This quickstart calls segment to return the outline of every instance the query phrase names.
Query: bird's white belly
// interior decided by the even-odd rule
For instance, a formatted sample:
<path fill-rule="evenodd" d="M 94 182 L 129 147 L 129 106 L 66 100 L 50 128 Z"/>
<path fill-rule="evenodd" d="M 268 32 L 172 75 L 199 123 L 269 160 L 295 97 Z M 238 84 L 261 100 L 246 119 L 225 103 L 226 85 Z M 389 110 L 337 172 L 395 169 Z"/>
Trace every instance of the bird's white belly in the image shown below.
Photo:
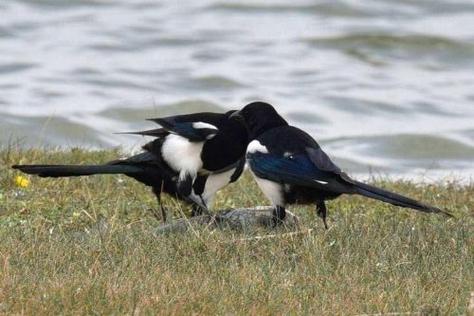
<path fill-rule="evenodd" d="M 282 186 L 278 183 L 268 180 L 260 178 L 253 174 L 256 181 L 259 187 L 267 198 L 271 201 L 274 206 L 285 206 L 283 194 L 283 190 Z"/>
<path fill-rule="evenodd" d="M 214 197 L 217 191 L 218 191 L 229 183 L 231 177 L 235 170 L 235 168 L 228 171 L 221 173 L 208 175 L 202 196 L 208 207 L 212 205 Z"/>
<path fill-rule="evenodd" d="M 203 163 L 201 159 L 201 154 L 204 142 L 191 142 L 187 139 L 178 135 L 171 134 L 168 135 L 163 143 L 161 150 L 163 158 L 171 168 L 180 173 L 180 177 L 186 173 L 194 177 L 202 167 Z"/>

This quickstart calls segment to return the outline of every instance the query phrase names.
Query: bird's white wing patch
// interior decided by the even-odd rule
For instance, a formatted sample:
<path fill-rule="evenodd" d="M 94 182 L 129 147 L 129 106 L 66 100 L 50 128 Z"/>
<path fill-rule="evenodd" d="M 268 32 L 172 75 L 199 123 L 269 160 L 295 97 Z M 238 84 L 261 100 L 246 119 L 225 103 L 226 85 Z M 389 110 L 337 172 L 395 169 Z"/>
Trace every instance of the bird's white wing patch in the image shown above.
<path fill-rule="evenodd" d="M 211 124 L 203 122 L 195 122 L 192 124 L 193 128 L 198 129 L 213 129 L 217 131 L 218 131 L 218 128 L 215 126 Z"/>
<path fill-rule="evenodd" d="M 208 140 L 211 139 L 216 136 L 216 135 L 218 132 L 218 128 L 215 126 L 211 124 L 203 122 L 194 122 L 192 125 L 194 129 L 210 129 L 214 131 L 212 132 L 206 136 L 207 141 Z"/>
<path fill-rule="evenodd" d="M 258 140 L 253 140 L 252 143 L 251 141 L 247 147 L 247 153 L 251 153 L 250 154 L 257 152 L 264 153 L 269 153 L 269 152 L 266 146 L 262 145 Z"/>
<path fill-rule="evenodd" d="M 173 134 L 169 134 L 165 139 L 162 146 L 161 151 L 163 158 L 171 168 L 180 173 L 180 177 L 186 173 L 191 175 L 194 177 L 202 167 L 203 163 L 201 159 L 201 154 L 204 142 L 191 142 L 187 139 L 181 136 Z"/>
<path fill-rule="evenodd" d="M 324 185 L 328 184 L 328 182 L 320 180 L 314 180 L 314 181 Z"/>

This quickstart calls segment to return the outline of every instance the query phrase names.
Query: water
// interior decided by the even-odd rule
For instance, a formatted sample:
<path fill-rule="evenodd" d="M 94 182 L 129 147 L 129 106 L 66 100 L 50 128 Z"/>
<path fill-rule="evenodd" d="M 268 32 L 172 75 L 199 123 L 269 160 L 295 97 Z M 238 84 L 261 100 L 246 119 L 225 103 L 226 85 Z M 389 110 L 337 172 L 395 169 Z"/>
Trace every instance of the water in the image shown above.
<path fill-rule="evenodd" d="M 301 127 L 317 138 L 329 154 L 351 173 L 393 175 L 437 180 L 451 174 L 470 179 L 474 173 L 474 2 L 470 0 L 391 0 L 271 1 L 163 1 L 141 0 L 10 0 L 0 2 L 0 140 L 3 145 L 13 138 L 25 146 L 79 146 L 91 148 L 123 145 L 127 148 L 136 148 L 145 140 L 111 133 L 153 127 L 142 118 L 201 110 L 221 111 L 240 107 L 250 101 L 258 99 L 273 103 L 292 124 Z"/>

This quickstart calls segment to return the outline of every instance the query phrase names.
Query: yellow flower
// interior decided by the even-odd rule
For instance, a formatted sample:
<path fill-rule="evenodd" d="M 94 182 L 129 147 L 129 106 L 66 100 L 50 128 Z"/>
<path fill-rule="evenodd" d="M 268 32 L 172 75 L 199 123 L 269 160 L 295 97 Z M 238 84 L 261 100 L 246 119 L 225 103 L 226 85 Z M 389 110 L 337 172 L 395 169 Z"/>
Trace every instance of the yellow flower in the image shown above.
<path fill-rule="evenodd" d="M 15 179 L 15 184 L 19 187 L 24 188 L 28 187 L 30 183 L 29 179 L 23 176 L 17 176 Z"/>

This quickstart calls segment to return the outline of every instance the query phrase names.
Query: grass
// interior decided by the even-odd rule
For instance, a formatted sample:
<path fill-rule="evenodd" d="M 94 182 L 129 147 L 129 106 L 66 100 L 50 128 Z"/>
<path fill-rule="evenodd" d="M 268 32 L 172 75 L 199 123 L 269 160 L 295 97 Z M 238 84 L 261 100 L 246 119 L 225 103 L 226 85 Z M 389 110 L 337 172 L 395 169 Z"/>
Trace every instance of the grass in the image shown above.
<path fill-rule="evenodd" d="M 469 296 L 474 289 L 474 186 L 450 184 L 436 185 L 381 181 L 377 184 L 453 211 L 457 218 L 420 214 L 360 197 L 344 197 L 328 203 L 330 229 L 326 231 L 312 209 L 304 207 L 292 207 L 293 211 L 301 217 L 302 231 L 313 228 L 311 233 L 256 240 L 238 240 L 274 232 L 262 229 L 244 231 L 226 230 L 210 230 L 200 227 L 189 233 L 156 235 L 154 231 L 159 223 L 150 210 L 157 205 L 148 188 L 123 176 L 100 176 L 64 179 L 43 179 L 31 176 L 28 188 L 18 188 L 14 180 L 18 173 L 10 169 L 10 165 L 18 163 L 79 163 L 102 162 L 118 157 L 118 151 L 85 151 L 78 149 L 62 151 L 22 150 L 4 149 L 0 155 L 0 313 L 11 314 L 317 314 L 334 315 L 388 313 L 462 314 L 466 312 Z M 245 174 L 243 178 L 219 193 L 215 208 L 262 205 L 268 204 L 249 175 Z M 189 211 L 173 199 L 165 199 L 168 210 L 178 217 Z M 284 234 L 289 229 L 279 228 L 275 233 Z"/>

